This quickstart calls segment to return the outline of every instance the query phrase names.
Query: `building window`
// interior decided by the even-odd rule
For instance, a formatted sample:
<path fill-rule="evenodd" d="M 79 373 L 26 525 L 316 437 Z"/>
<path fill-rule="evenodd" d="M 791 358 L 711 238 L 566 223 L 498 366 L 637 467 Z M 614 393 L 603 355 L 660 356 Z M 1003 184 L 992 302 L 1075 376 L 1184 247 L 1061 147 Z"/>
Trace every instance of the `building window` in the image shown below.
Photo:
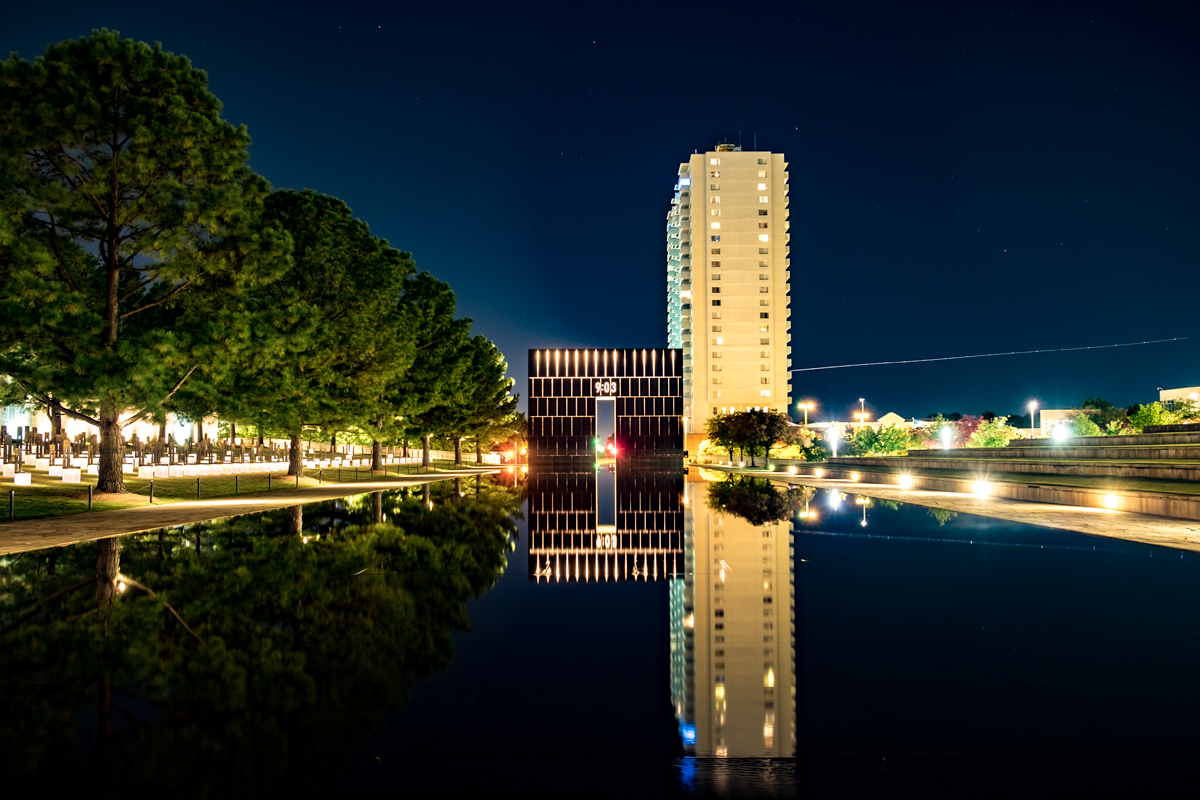
<path fill-rule="evenodd" d="M 712 222 L 710 226 L 712 230 L 713 229 L 720 229 L 721 226 L 719 222 Z"/>
<path fill-rule="evenodd" d="M 713 183 L 715 184 L 710 184 L 710 190 L 713 191 L 717 191 L 720 189 L 720 185 Z"/>
<path fill-rule="evenodd" d="M 760 286 L 759 291 L 761 293 L 768 293 L 769 291 L 769 287 L 767 286 Z M 765 275 L 764 278 L 762 279 L 765 279 Z"/>
<path fill-rule="evenodd" d="M 769 371 L 770 369 L 769 365 L 765 364 L 760 364 L 760 371 Z"/>
<path fill-rule="evenodd" d="M 712 332 L 722 332 L 723 326 L 719 325 L 716 325 L 712 326 Z"/>
<path fill-rule="evenodd" d="M 768 306 L 771 304 L 770 303 L 769 299 L 760 299 L 760 306 Z"/>
<path fill-rule="evenodd" d="M 771 397 L 770 390 L 761 390 L 760 392 L 760 396 L 765 397 Z M 770 640 L 766 640 L 764 641 L 768 641 Z"/>
<path fill-rule="evenodd" d="M 762 158 L 758 158 L 758 164 L 761 165 L 765 165 L 767 164 L 767 160 Z"/>
<path fill-rule="evenodd" d="M 710 165 L 720 165 L 721 162 L 719 158 L 710 158 Z"/>
<path fill-rule="evenodd" d="M 769 280 L 769 273 L 760 273 L 759 275 L 759 279 L 762 280 Z"/>
<path fill-rule="evenodd" d="M 769 228 L 768 227 L 768 223 L 766 222 L 759 222 L 758 224 L 758 228 L 763 229 Z"/>
<path fill-rule="evenodd" d="M 769 202 L 769 197 L 767 196 L 759 196 L 758 200 L 760 204 L 765 204 Z"/>
<path fill-rule="evenodd" d="M 758 239 L 760 242 L 764 242 L 764 243 L 768 242 L 769 238 L 769 234 L 759 234 Z"/>
<path fill-rule="evenodd" d="M 712 294 L 713 293 L 720 293 L 721 289 L 720 287 L 711 287 Z M 716 276 L 714 276 L 715 280 Z"/>
<path fill-rule="evenodd" d="M 770 342 L 769 338 L 761 338 L 760 341 L 760 346 L 767 346 L 771 343 Z"/>
<path fill-rule="evenodd" d="M 721 251 L 720 252 L 720 248 L 712 248 L 710 254 L 711 255 L 719 255 Z"/>
<path fill-rule="evenodd" d="M 767 173 L 766 170 L 759 170 L 758 173 L 758 177 L 763 178 L 767 177 Z"/>
<path fill-rule="evenodd" d="M 721 201 L 720 197 L 718 196 L 712 196 L 714 197 L 710 197 L 710 203 L 720 203 Z"/>
<path fill-rule="evenodd" d="M 764 191 L 768 188 L 767 187 L 765 183 L 759 183 L 756 188 L 760 191 Z"/>
<path fill-rule="evenodd" d="M 762 319 L 768 319 L 769 317 L 769 312 L 760 312 L 759 318 Z M 714 302 L 718 302 L 720 301 L 716 301 Z"/>
<path fill-rule="evenodd" d="M 717 390 L 713 393 L 715 397 L 720 398 L 722 395 L 722 390 Z"/>
<path fill-rule="evenodd" d="M 760 384 L 765 385 L 769 384 L 769 378 L 760 378 Z"/>
<path fill-rule="evenodd" d="M 764 209 L 760 209 L 758 212 L 759 217 L 760 216 L 768 216 L 769 214 L 768 210 Z"/>
<path fill-rule="evenodd" d="M 761 248 L 758 248 L 758 255 L 763 256 L 767 255 L 767 248 L 763 247 L 759 247 Z"/>
<path fill-rule="evenodd" d="M 715 299 L 711 301 L 711 305 L 715 307 L 721 305 L 721 301 L 719 299 Z"/>
<path fill-rule="evenodd" d="M 760 328 L 760 332 L 764 332 L 765 333 L 769 332 L 769 327 L 767 326 L 761 326 Z"/>
<path fill-rule="evenodd" d="M 723 380 L 723 378 L 719 377 L 713 377 L 712 380 L 712 384 L 715 385 L 721 385 Z"/>
<path fill-rule="evenodd" d="M 722 337 L 719 337 L 712 339 L 712 344 L 715 345 L 722 345 L 723 343 L 723 339 Z"/>
<path fill-rule="evenodd" d="M 769 355 L 767 351 L 760 351 L 760 357 L 765 359 L 769 357 Z"/>
<path fill-rule="evenodd" d="M 721 209 L 711 209 L 710 212 L 710 216 L 720 216 L 721 211 L 719 210 Z"/>
<path fill-rule="evenodd" d="M 719 242 L 722 240 L 721 239 L 720 235 L 711 235 L 710 238 L 712 242 Z"/>
<path fill-rule="evenodd" d="M 712 354 L 712 358 L 720 358 L 722 357 L 722 353 L 718 351 L 719 352 L 713 352 Z"/>
<path fill-rule="evenodd" d="M 721 319 L 721 312 L 715 311 L 711 313 L 711 318 L 714 319 Z"/>
<path fill-rule="evenodd" d="M 722 365 L 717 364 L 713 364 L 711 368 L 712 371 L 721 371 L 722 369 Z"/>
<path fill-rule="evenodd" d="M 711 268 L 715 269 L 720 268 L 722 262 L 718 261 L 712 261 L 711 264 Z"/>
<path fill-rule="evenodd" d="M 719 178 L 720 176 L 720 172 L 718 171 L 714 171 L 710 172 L 710 177 L 715 178 Z"/>

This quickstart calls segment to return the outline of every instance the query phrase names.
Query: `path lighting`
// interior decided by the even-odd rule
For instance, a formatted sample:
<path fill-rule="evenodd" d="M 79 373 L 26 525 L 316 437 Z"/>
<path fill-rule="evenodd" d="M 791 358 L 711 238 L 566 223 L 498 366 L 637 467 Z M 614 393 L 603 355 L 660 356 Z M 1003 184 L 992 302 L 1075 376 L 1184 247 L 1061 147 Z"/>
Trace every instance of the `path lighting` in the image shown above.
<path fill-rule="evenodd" d="M 1036 401 L 1032 401 L 1029 403 L 1030 415 L 1030 423 L 1031 435 L 1033 435 L 1036 430 L 1035 423 L 1035 416 L 1038 405 Z"/>
<path fill-rule="evenodd" d="M 856 472 L 852 472 L 850 476 L 850 480 L 853 481 L 858 481 L 860 478 L 860 474 Z"/>
<path fill-rule="evenodd" d="M 1103 497 L 1103 504 L 1107 509 L 1116 510 L 1119 505 L 1119 497 L 1112 494 L 1110 494 Z"/>
<path fill-rule="evenodd" d="M 912 476 L 908 475 L 901 475 L 898 480 L 899 485 L 903 488 L 907 489 L 912 488 L 913 484 L 913 480 Z"/>
<path fill-rule="evenodd" d="M 976 481 L 973 485 L 973 494 L 979 497 L 985 497 L 990 495 L 992 490 L 991 484 L 987 481 Z"/>
<path fill-rule="evenodd" d="M 820 468 L 816 468 L 814 472 L 815 477 L 820 478 L 824 476 L 824 470 Z"/>
<path fill-rule="evenodd" d="M 1063 423 L 1055 427 L 1053 431 L 1053 438 L 1056 443 L 1063 443 L 1070 437 L 1071 433 L 1069 427 Z"/>
<path fill-rule="evenodd" d="M 794 466 L 790 466 L 788 470 L 789 474 L 793 474 L 794 475 L 798 473 L 798 469 L 797 467 L 793 465 Z"/>

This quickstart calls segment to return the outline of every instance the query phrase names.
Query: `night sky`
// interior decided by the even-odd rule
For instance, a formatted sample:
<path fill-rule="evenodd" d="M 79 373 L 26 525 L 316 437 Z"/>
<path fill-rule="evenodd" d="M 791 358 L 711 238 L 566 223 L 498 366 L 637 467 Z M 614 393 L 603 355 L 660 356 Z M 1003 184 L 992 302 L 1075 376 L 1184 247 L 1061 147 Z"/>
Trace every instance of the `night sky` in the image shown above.
<path fill-rule="evenodd" d="M 339 4 L 155 3 L 5 4 L 0 13 L 0 48 L 32 59 L 49 43 L 105 26 L 186 55 L 207 72 L 229 120 L 249 126 L 253 166 L 277 187 L 311 188 L 343 198 L 370 227 L 458 291 L 460 311 L 505 351 L 523 396 L 527 348 L 665 345 L 665 220 L 678 163 L 724 139 L 785 153 L 790 164 L 793 367 L 1194 337 L 1184 342 L 1094 351 L 799 373 L 792 393 L 818 401 L 817 419 L 845 415 L 861 396 L 875 413 L 1020 412 L 1030 398 L 1054 409 L 1097 395 L 1123 405 L 1157 399 L 1156 389 L 1200 384 L 1200 333 L 1197 329 L 1200 158 L 1196 15 L 1183 4 L 773 3 L 394 5 Z"/>

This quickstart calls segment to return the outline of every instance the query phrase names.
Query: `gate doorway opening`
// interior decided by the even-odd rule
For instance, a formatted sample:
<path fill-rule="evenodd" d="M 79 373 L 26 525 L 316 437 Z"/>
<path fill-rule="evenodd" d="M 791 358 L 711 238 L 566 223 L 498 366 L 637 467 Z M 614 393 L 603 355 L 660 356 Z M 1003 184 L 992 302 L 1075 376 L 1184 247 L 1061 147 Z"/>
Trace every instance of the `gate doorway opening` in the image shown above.
<path fill-rule="evenodd" d="M 597 463 L 608 464 L 614 463 L 617 455 L 615 407 L 615 398 L 596 398 L 596 431 L 595 446 Z"/>
<path fill-rule="evenodd" d="M 616 460 L 617 452 L 616 437 L 615 398 L 598 398 L 596 404 L 596 473 L 597 477 L 596 494 L 596 534 L 605 534 L 616 535 Z"/>

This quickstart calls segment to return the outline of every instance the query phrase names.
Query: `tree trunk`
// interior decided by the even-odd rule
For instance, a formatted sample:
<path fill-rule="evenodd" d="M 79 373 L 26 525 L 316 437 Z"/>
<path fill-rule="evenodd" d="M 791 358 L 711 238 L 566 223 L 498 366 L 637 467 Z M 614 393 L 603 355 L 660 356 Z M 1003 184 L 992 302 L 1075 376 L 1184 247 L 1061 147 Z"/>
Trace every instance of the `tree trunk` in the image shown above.
<path fill-rule="evenodd" d="M 374 524 L 380 524 L 383 522 L 382 505 L 382 492 L 373 492 L 371 496 L 372 506 L 372 520 Z"/>
<path fill-rule="evenodd" d="M 463 490 L 463 480 L 460 476 L 455 479 L 455 484 L 456 492 L 459 497 L 462 497 L 464 493 Z"/>
<path fill-rule="evenodd" d="M 430 487 L 430 483 L 424 483 L 423 486 L 423 501 L 427 508 L 431 506 Z"/>
<path fill-rule="evenodd" d="M 476 445 L 476 464 L 483 464 L 482 458 L 482 454 L 481 443 L 479 437 L 475 437 Z"/>
<path fill-rule="evenodd" d="M 299 430 L 292 433 L 290 437 L 289 460 L 289 467 L 287 475 L 292 476 L 303 476 L 303 468 L 301 446 L 301 436 Z"/>
<path fill-rule="evenodd" d="M 98 540 L 96 599 L 98 609 L 101 614 L 112 604 L 117 593 L 117 581 L 120 570 L 120 537 L 111 537 Z"/>
<path fill-rule="evenodd" d="M 372 453 L 371 470 L 379 470 L 383 469 L 381 455 L 381 442 L 377 439 L 372 440 Z"/>
<path fill-rule="evenodd" d="M 125 490 L 122 471 L 124 452 L 124 442 L 119 422 L 119 411 L 111 401 L 102 406 L 99 416 L 100 427 L 99 472 L 96 489 L 97 493 L 123 493 Z"/>
<path fill-rule="evenodd" d="M 430 440 L 431 435 L 427 434 L 422 437 L 422 446 L 423 450 L 422 459 L 422 466 L 428 467 L 431 466 Z"/>
<path fill-rule="evenodd" d="M 303 524 L 303 514 L 301 505 L 297 505 L 289 508 L 289 516 L 287 526 L 287 533 L 298 537 L 302 536 Z"/>
<path fill-rule="evenodd" d="M 455 461 L 454 463 L 455 467 L 462 467 L 462 438 L 458 436 L 455 440 Z"/>
<path fill-rule="evenodd" d="M 480 493 L 481 479 L 481 475 L 477 474 L 475 480 L 475 497 L 477 501 Z"/>
<path fill-rule="evenodd" d="M 402 441 L 402 456 L 407 459 L 409 456 L 408 440 L 406 436 Z"/>

